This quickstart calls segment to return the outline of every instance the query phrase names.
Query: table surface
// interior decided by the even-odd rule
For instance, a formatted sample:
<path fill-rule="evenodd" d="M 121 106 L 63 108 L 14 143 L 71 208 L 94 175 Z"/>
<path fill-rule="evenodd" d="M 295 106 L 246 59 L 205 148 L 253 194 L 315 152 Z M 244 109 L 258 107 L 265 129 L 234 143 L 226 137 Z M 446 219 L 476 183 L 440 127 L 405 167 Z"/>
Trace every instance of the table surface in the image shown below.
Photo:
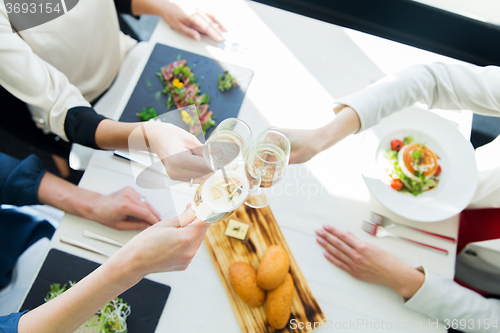
<path fill-rule="evenodd" d="M 174 31 L 164 22 L 159 23 L 137 67 L 130 69 L 133 77 L 123 87 L 115 104 L 115 117 L 123 110 L 155 43 L 161 43 L 252 69 L 255 74 L 238 116 L 249 124 L 255 136 L 270 125 L 294 128 L 315 128 L 333 119 L 332 107 L 334 99 L 359 90 L 380 78 L 414 64 L 440 61 L 449 63 L 458 61 L 373 36 L 318 21 L 253 2 L 238 0 L 211 0 L 204 3 L 229 28 L 231 41 L 239 44 L 222 50 L 213 43 L 192 41 Z M 340 331 L 372 331 L 364 326 L 349 326 L 353 321 L 360 324 L 385 322 L 404 323 L 422 322 L 424 327 L 419 332 L 426 331 L 428 318 L 403 307 L 399 295 L 383 287 L 358 281 L 328 262 L 323 255 L 323 249 L 316 243 L 314 230 L 327 223 L 349 231 L 359 238 L 378 245 L 412 266 L 424 265 L 433 272 L 452 279 L 454 271 L 456 245 L 403 230 L 399 232 L 447 249 L 451 254 L 446 256 L 394 239 L 376 239 L 361 230 L 361 221 L 369 217 L 370 211 L 375 211 L 400 222 L 453 237 L 457 236 L 458 216 L 437 223 L 419 223 L 396 216 L 371 197 L 362 179 L 357 155 L 362 135 L 353 135 L 304 165 L 290 166 L 279 188 L 284 192 L 271 203 L 271 208 L 289 246 L 321 307 L 330 321 L 345 328 Z M 185 272 L 154 274 L 147 278 L 172 286 L 172 290 L 156 332 L 239 332 L 240 328 L 213 263 L 203 243 L 190 266 Z M 166 191 L 140 188 L 136 185 L 130 163 L 112 156 L 111 152 L 100 151 L 94 154 L 80 184 L 84 188 L 107 194 L 128 186 L 135 188 L 164 216 L 175 216 L 191 200 L 194 189 L 185 184 L 175 186 Z M 51 242 L 51 246 L 97 262 L 104 262 L 105 257 L 60 243 L 59 236 L 64 235 L 110 252 L 117 251 L 115 247 L 81 237 L 83 229 L 89 230 L 126 242 L 136 233 L 117 231 L 78 217 L 66 215 Z M 439 114 L 451 120 L 468 140 L 473 119 L 470 111 L 450 112 L 437 110 Z M 331 329 L 331 323 L 318 331 Z M 410 332 L 410 328 L 393 331 Z"/>

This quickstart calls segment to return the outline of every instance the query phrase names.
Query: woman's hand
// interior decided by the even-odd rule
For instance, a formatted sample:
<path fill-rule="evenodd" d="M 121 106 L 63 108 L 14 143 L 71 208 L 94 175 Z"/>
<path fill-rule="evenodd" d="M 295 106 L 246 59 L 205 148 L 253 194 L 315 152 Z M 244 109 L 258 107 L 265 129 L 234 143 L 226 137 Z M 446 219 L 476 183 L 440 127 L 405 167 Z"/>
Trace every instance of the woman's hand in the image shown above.
<path fill-rule="evenodd" d="M 125 262 L 140 276 L 144 276 L 151 273 L 161 272 L 178 271 L 185 270 L 191 262 L 199 247 L 210 225 L 197 219 L 192 209 L 188 208 L 185 212 L 176 218 L 162 221 L 145 230 L 139 234 L 130 241 L 114 256 Z"/>
<path fill-rule="evenodd" d="M 198 41 L 201 37 L 200 33 L 208 36 L 216 42 L 222 42 L 223 40 L 222 33 L 227 31 L 220 21 L 211 14 L 206 13 L 198 9 L 165 1 L 159 13 L 158 13 L 173 29 Z"/>
<path fill-rule="evenodd" d="M 88 204 L 90 208 L 90 213 L 86 217 L 109 227 L 120 230 L 137 230 L 144 229 L 160 221 L 161 216 L 148 202 L 144 200 L 140 194 L 130 187 L 128 187 L 108 195 L 97 195 L 92 198 Z"/>
<path fill-rule="evenodd" d="M 321 150 L 320 145 L 318 141 L 318 134 L 316 130 L 292 129 L 286 129 L 276 128 L 281 132 L 287 136 L 290 141 L 291 145 L 290 160 L 290 164 L 295 164 L 304 163 L 308 161 L 318 154 Z"/>
<path fill-rule="evenodd" d="M 326 224 L 324 228 L 316 231 L 318 236 L 317 241 L 327 251 L 323 254 L 331 262 L 348 273 L 355 278 L 366 282 L 383 285 L 395 291 L 405 298 L 411 298 L 424 282 L 424 274 L 417 270 L 401 262 L 394 256 L 372 244 L 360 240 L 350 233 L 344 232 Z"/>
<path fill-rule="evenodd" d="M 196 180 L 196 183 L 201 183 L 212 171 L 207 167 L 203 158 L 203 146 L 195 136 L 181 128 L 171 124 L 152 122 L 146 122 L 144 126 L 149 143 L 153 152 L 155 152 L 162 161 L 170 178 L 176 180 L 188 182 L 192 179 Z M 140 131 L 142 137 L 142 129 L 136 129 Z"/>
<path fill-rule="evenodd" d="M 194 135 L 177 126 L 168 123 L 152 122 L 144 122 L 139 124 L 135 124 L 128 137 L 128 149 L 144 151 L 156 153 L 164 165 L 167 173 L 172 180 L 190 182 L 192 178 L 194 182 L 201 183 L 212 171 L 207 167 L 203 158 L 203 146 Z"/>
<path fill-rule="evenodd" d="M 177 218 L 160 222 L 150 227 L 137 235 L 102 265 L 61 295 L 21 316 L 18 327 L 19 333 L 32 332 L 42 333 L 55 332 L 73 332 L 100 308 L 123 292 L 137 283 L 149 273 L 185 270 L 188 266 L 200 245 L 210 225 L 196 219 L 193 211 L 189 209 Z"/>
<path fill-rule="evenodd" d="M 355 110 L 346 106 L 334 109 L 336 117 L 330 122 L 324 126 L 313 130 L 293 129 L 278 129 L 288 137 L 291 143 L 291 150 L 290 163 L 303 163 L 308 161 L 321 152 L 329 148 L 350 135 L 358 131 L 361 125 L 360 120 Z"/>

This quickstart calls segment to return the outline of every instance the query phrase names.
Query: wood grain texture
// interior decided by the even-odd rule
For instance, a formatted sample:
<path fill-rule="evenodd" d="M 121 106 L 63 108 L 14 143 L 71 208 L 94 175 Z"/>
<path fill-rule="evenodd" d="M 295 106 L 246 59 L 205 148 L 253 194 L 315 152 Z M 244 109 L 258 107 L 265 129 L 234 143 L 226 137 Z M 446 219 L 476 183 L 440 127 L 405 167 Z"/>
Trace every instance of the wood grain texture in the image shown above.
<path fill-rule="evenodd" d="M 316 323 L 316 329 L 326 318 L 313 295 L 285 240 L 277 223 L 269 207 L 254 209 L 243 205 L 231 216 L 227 219 L 213 224 L 209 229 L 205 238 L 205 242 L 223 283 L 243 333 L 265 333 L 277 331 L 268 325 L 265 313 L 265 305 L 257 308 L 250 308 L 238 297 L 231 285 L 228 272 L 231 264 L 240 261 L 248 263 L 257 271 L 260 260 L 270 245 L 279 245 L 286 249 L 290 259 L 290 273 L 294 281 L 295 291 L 290 320 L 295 319 L 305 325 L 309 322 L 311 328 Z M 224 235 L 228 221 L 232 218 L 251 224 L 246 242 Z M 303 333 L 313 331 L 309 328 L 292 329 L 289 324 L 278 332 L 299 332 Z"/>

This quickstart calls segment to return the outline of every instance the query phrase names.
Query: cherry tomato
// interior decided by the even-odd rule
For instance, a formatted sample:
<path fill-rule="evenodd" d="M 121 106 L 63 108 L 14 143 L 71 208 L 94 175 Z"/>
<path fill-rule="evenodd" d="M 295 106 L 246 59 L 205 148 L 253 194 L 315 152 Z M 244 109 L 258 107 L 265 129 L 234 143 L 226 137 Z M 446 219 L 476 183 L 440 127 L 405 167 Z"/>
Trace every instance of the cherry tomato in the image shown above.
<path fill-rule="evenodd" d="M 401 180 L 397 179 L 392 179 L 391 183 L 391 187 L 394 189 L 399 191 L 400 190 L 403 188 L 403 184 Z"/>
<path fill-rule="evenodd" d="M 434 175 L 435 176 L 439 176 L 442 170 L 440 165 L 438 165 L 438 167 Z"/>
<path fill-rule="evenodd" d="M 391 149 L 399 152 L 400 150 L 403 146 L 403 142 L 400 140 L 399 140 L 395 139 L 397 140 L 392 140 L 391 143 Z"/>

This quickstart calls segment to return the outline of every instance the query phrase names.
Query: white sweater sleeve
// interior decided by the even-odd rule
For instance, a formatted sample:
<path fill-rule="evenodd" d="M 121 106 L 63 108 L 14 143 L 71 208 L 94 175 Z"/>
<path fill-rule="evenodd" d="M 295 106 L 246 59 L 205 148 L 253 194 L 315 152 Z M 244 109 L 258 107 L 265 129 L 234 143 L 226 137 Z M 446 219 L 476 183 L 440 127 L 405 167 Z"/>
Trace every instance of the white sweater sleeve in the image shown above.
<path fill-rule="evenodd" d="M 27 43 L 17 34 L 13 32 L 3 2 L 0 2 L 0 85 L 12 94 L 29 105 L 34 117 L 39 120 L 38 126 L 42 128 L 48 128 L 51 132 L 68 141 L 64 128 L 64 124 L 67 112 L 71 108 L 78 106 L 90 107 L 90 105 L 75 86 L 71 84 L 65 75 L 35 54 Z M 40 32 L 40 38 L 44 38 L 44 34 Z M 8 112 L 15 112 L 14 109 Z"/>
<path fill-rule="evenodd" d="M 461 320 L 466 322 L 466 328 L 460 327 L 457 328 L 464 332 L 498 332 L 500 325 L 500 301 L 495 299 L 488 299 L 470 290 L 459 285 L 453 281 L 433 274 L 425 270 L 425 282 L 412 298 L 405 302 L 404 306 L 415 311 L 426 315 L 432 318 L 439 319 L 442 323 L 446 324 L 445 320 L 454 321 L 460 323 Z M 486 328 L 485 323 L 494 324 L 496 321 L 497 327 Z"/>
<path fill-rule="evenodd" d="M 385 117 L 417 102 L 426 104 L 431 108 L 437 108 L 455 110 L 471 110 L 482 115 L 500 116 L 500 67 L 491 66 L 481 67 L 470 65 L 453 65 L 441 63 L 437 63 L 429 65 L 419 65 L 413 66 L 398 73 L 381 79 L 363 90 L 340 99 L 336 102 L 350 106 L 358 113 L 361 123 L 361 131 L 376 125 Z"/>

